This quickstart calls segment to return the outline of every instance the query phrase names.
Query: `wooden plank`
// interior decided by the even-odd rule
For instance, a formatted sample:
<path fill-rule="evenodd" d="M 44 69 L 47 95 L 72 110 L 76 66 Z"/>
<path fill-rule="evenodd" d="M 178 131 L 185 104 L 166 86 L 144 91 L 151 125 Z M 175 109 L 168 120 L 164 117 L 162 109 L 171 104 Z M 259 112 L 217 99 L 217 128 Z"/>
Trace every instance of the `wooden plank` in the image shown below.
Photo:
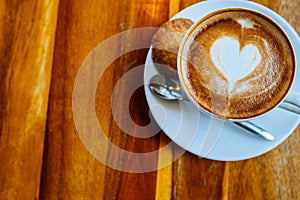
<path fill-rule="evenodd" d="M 0 92 L 1 96 L 0 105 L 1 109 L 0 122 L 0 199 L 37 199 L 39 195 L 40 181 L 46 121 L 51 72 L 53 49 L 58 5 L 58 1 L 1 1 L 0 4 L 0 66 Z"/>
<path fill-rule="evenodd" d="M 59 17 L 57 30 L 49 108 L 48 117 L 42 181 L 41 199 L 58 199 L 62 198 L 81 199 L 153 199 L 155 195 L 156 172 L 140 174 L 127 173 L 107 167 L 92 157 L 85 148 L 79 138 L 72 119 L 71 100 L 74 80 L 81 63 L 92 49 L 101 42 L 113 35 L 123 31 L 139 27 L 159 25 L 167 19 L 168 3 L 162 0 L 146 1 L 134 1 L 130 0 L 120 1 L 85 1 L 61 1 L 59 12 Z M 111 104 L 111 94 L 118 79 L 129 70 L 144 63 L 147 50 L 140 50 L 124 55 L 111 64 L 105 72 L 98 85 L 96 96 L 96 110 L 100 125 L 112 143 L 126 150 L 136 152 L 152 151 L 158 148 L 158 138 L 154 137 L 143 140 L 130 137 L 117 127 L 113 119 L 110 108 Z M 139 124 L 146 125 L 149 121 L 148 113 L 149 109 L 145 100 L 143 89 L 139 89 L 131 99 L 130 107 L 132 119 Z M 145 35 L 145 40 L 150 46 L 151 35 Z M 126 87 L 123 86 L 120 98 L 127 92 Z M 127 45 L 121 41 L 119 45 Z"/>
<path fill-rule="evenodd" d="M 170 163 L 169 165 L 161 169 L 157 169 L 157 173 L 156 192 L 155 199 L 159 200 L 160 199 L 171 199 L 173 194 L 173 184 L 172 180 L 173 170 L 173 163 Z M 179 5 L 180 5 L 178 0 L 170 0 L 169 3 L 169 19 L 179 12 Z M 168 153 L 164 153 L 164 155 L 160 150 L 158 157 L 158 164 L 160 167 L 164 160 L 172 160 L 172 153 L 170 150 Z M 162 148 L 170 142 L 170 139 L 166 137 L 165 133 L 161 133 L 160 138 L 160 143 L 159 148 Z"/>
<path fill-rule="evenodd" d="M 290 137 L 278 147 L 266 154 L 253 159 L 239 162 L 232 162 L 228 163 L 229 173 L 227 184 L 222 187 L 228 187 L 227 193 L 228 199 L 237 199 L 241 198 L 246 199 L 297 199 L 300 195 L 300 170 L 299 172 L 300 160 L 298 154 L 300 150 L 300 135 L 299 137 L 300 126 L 299 126 Z M 269 7 L 286 19 L 295 29 L 300 34 L 299 24 L 297 21 L 300 17 L 300 12 L 299 14 L 300 6 L 299 1 L 293 1 L 258 1 L 257 2 Z"/>
<path fill-rule="evenodd" d="M 157 195 L 166 195 L 166 199 L 260 199 L 293 199 L 299 197 L 300 186 L 299 176 L 299 171 L 300 161 L 297 155 L 299 151 L 299 132 L 300 126 L 291 137 L 278 147 L 270 152 L 262 156 L 244 161 L 234 162 L 224 162 L 210 161 L 205 159 L 201 159 L 188 153 L 186 153 L 176 161 L 173 165 L 158 171 L 157 184 Z M 299 1 L 260 1 L 258 2 L 269 7 L 280 14 L 299 32 L 299 27 L 295 20 L 299 18 Z M 195 1 L 180 1 L 180 10 L 197 2 Z M 170 177 L 172 180 L 172 188 L 169 188 Z M 162 182 L 166 180 L 166 185 Z M 165 189 L 166 193 L 161 192 Z"/>
<path fill-rule="evenodd" d="M 222 184 L 224 167 L 224 163 L 220 162 L 210 161 L 206 159 L 202 159 L 197 156 L 193 155 L 189 153 L 185 153 L 176 161 L 170 166 L 158 171 L 158 179 L 157 190 L 159 193 L 156 195 L 162 195 L 160 193 L 167 195 L 166 198 L 161 199 L 210 199 L 208 198 L 220 199 L 222 195 Z M 170 1 L 170 17 L 176 13 L 176 8 L 181 10 L 197 2 L 198 1 Z M 171 178 L 172 188 L 167 188 L 169 184 Z M 167 141 L 169 140 L 163 137 L 162 139 Z M 166 193 L 162 193 L 165 189 Z M 167 180 L 167 183 L 162 182 Z"/>

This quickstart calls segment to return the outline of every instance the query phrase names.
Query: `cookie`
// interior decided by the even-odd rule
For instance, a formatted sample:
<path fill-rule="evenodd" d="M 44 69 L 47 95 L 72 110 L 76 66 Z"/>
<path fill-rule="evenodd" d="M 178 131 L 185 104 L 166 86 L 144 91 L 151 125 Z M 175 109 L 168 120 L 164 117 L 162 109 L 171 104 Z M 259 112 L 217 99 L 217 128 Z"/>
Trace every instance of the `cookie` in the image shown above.
<path fill-rule="evenodd" d="M 155 34 L 152 39 L 152 58 L 157 67 L 160 72 L 164 74 L 173 76 L 178 74 L 173 70 L 177 70 L 177 53 L 181 42 L 184 36 L 188 29 L 192 26 L 193 22 L 190 19 L 179 18 L 174 20 L 170 21 L 164 23 Z M 172 70 L 168 69 L 169 66 Z"/>

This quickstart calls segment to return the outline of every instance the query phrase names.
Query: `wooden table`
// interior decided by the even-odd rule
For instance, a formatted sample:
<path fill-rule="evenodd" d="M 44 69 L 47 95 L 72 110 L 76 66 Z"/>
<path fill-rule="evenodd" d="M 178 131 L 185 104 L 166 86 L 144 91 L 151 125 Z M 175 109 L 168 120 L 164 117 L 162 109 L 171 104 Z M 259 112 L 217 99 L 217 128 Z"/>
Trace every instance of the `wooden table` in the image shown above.
<path fill-rule="evenodd" d="M 90 154 L 81 141 L 75 127 L 72 114 L 72 92 L 75 78 L 81 64 L 91 50 L 106 39 L 123 31 L 143 27 L 157 27 L 184 8 L 197 2 L 196 0 L 135 0 L 109 1 L 81 0 L 23 1 L 14 0 L 10 1 L 0 1 L 0 60 L 1 65 L 0 76 L 0 199 L 131 199 L 287 199 L 300 199 L 300 193 L 300 125 L 288 139 L 275 149 L 259 157 L 239 162 L 224 162 L 201 159 L 187 152 L 167 167 L 147 173 L 131 173 L 119 171 L 104 165 Z M 99 122 L 110 141 L 124 150 L 141 153 L 154 151 L 159 149 L 170 141 L 162 131 L 151 138 L 139 139 L 125 134 L 114 121 L 110 108 L 113 88 L 121 76 L 131 69 L 144 63 L 148 49 L 128 53 L 115 60 L 104 73 L 97 87 L 96 100 L 96 110 Z M 281 15 L 300 33 L 300 0 L 255 0 L 258 2 L 273 9 Z M 149 124 L 148 107 L 143 88 L 139 88 L 132 97 L 129 108 L 132 119 L 139 125 Z M 150 45 L 152 34 L 143 36 L 145 41 Z M 156 162 L 161 158 L 158 150 Z"/>

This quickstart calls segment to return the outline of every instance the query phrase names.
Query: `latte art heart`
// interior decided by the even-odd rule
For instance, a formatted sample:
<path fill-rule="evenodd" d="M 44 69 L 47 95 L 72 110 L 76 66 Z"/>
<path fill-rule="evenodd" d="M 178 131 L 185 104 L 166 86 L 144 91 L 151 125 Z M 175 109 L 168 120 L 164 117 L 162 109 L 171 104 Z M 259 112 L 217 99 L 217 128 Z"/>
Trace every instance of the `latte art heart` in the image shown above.
<path fill-rule="evenodd" d="M 240 43 L 236 39 L 229 37 L 220 38 L 214 42 L 210 50 L 210 56 L 215 66 L 226 78 L 231 86 L 232 87 L 236 81 L 242 79 L 248 75 L 257 67 L 261 60 L 261 56 L 259 50 L 255 45 L 249 44 L 240 49 Z"/>
<path fill-rule="evenodd" d="M 189 95 L 195 103 L 205 110 L 219 117 L 227 119 L 245 119 L 265 113 L 279 103 L 286 94 L 292 82 L 295 69 L 295 64 L 294 55 L 288 40 L 276 23 L 255 12 L 241 9 L 232 9 L 218 11 L 208 16 L 198 23 L 195 27 L 189 34 L 190 38 L 186 42 L 182 51 L 183 57 L 179 66 L 180 74 L 182 74 L 183 83 Z"/>

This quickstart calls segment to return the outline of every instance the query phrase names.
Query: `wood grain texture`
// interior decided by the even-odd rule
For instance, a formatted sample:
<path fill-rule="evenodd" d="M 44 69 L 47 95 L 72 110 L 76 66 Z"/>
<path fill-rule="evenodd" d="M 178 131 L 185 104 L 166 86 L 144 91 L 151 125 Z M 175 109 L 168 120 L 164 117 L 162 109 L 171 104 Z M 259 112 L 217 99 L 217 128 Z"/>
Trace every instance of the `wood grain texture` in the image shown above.
<path fill-rule="evenodd" d="M 188 153 L 186 153 L 171 165 L 158 171 L 157 178 L 157 199 L 210 199 L 220 199 L 222 195 L 222 184 L 224 163 L 220 162 L 209 161 L 205 159 L 201 159 L 197 156 L 192 155 Z M 169 16 L 170 18 L 176 13 L 187 6 L 197 2 L 196 1 L 192 2 L 193 1 L 188 2 L 170 1 Z M 160 142 L 161 144 L 165 144 L 170 141 L 165 137 L 161 135 Z M 170 177 L 171 179 L 172 186 L 170 189 Z M 168 155 L 172 157 L 172 154 Z"/>
<path fill-rule="evenodd" d="M 1 98 L 0 105 L 1 109 L 0 124 L 0 199 L 35 199 L 39 196 L 41 168 L 43 155 L 44 137 L 47 113 L 52 64 L 53 49 L 58 5 L 58 1 L 0 1 L 0 24 L 1 28 L 0 37 L 0 78 L 0 90 Z"/>
<path fill-rule="evenodd" d="M 89 53 L 99 44 L 114 35 L 125 31 L 143 27 L 158 27 L 179 11 L 200 1 L 198 0 L 131 0 L 115 1 L 93 0 L 70 0 L 50 1 L 24 0 L 0 1 L 0 93 L 0 178 L 0 199 L 88 199 L 180 199 L 250 199 L 300 199 L 300 159 L 298 155 L 300 148 L 300 125 L 286 141 L 268 153 L 252 159 L 236 162 L 223 162 L 204 159 L 186 152 L 173 163 L 161 169 L 145 173 L 133 173 L 123 172 L 106 166 L 91 155 L 81 141 L 75 127 L 72 110 L 72 95 L 75 78 L 82 63 Z M 141 153 L 157 151 L 152 159 L 144 163 L 135 163 L 131 157 L 127 157 L 123 160 L 117 156 L 115 162 L 121 163 L 125 160 L 125 166 L 142 165 L 159 165 L 165 160 L 172 160 L 175 151 L 162 152 L 158 150 L 166 146 L 171 140 L 162 131 L 151 137 L 143 139 L 130 136 L 118 126 L 112 114 L 111 107 L 112 93 L 116 84 L 124 74 L 144 64 L 148 49 L 140 49 L 122 55 L 109 65 L 98 83 L 95 100 L 95 108 L 99 124 L 111 142 L 122 149 L 132 152 Z M 255 0 L 259 3 L 269 7 L 281 15 L 300 33 L 299 21 L 300 17 L 300 0 Z M 149 109 L 142 86 L 134 92 L 129 102 L 130 118 L 138 125 L 145 126 L 150 122 Z M 106 53 L 115 53 L 128 46 L 131 38 L 122 38 Z M 150 45 L 153 32 L 136 37 L 135 42 Z M 121 101 L 130 91 L 126 85 L 122 85 L 116 100 Z M 136 80 L 142 80 L 143 71 L 136 75 Z M 123 110 L 122 106 L 116 104 L 116 110 Z M 89 123 L 89 119 L 82 119 L 83 123 Z M 134 129 L 133 134 L 139 135 L 138 131 Z M 111 156 L 113 152 L 108 152 L 107 157 Z"/>
<path fill-rule="evenodd" d="M 297 155 L 300 149 L 299 140 L 300 127 L 298 127 L 290 137 L 282 144 L 273 150 L 259 157 L 244 161 L 227 163 L 228 172 L 227 175 L 227 185 L 222 187 L 228 187 L 226 195 L 229 199 L 234 199 L 243 197 L 245 199 L 297 199 L 300 195 L 300 173 L 299 169 L 300 163 L 300 159 Z M 279 14 L 289 22 L 299 34 L 300 32 L 299 25 L 296 21 L 300 19 L 300 14 L 299 12 L 300 8 L 299 1 L 256 1 L 272 9 Z"/>
<path fill-rule="evenodd" d="M 41 199 L 58 199 L 66 197 L 73 199 L 142 199 L 155 197 L 156 172 L 141 174 L 124 173 L 107 167 L 90 155 L 82 144 L 76 132 L 72 118 L 71 102 L 73 85 L 77 70 L 84 59 L 93 48 L 104 40 L 115 34 L 130 29 L 147 26 L 157 26 L 168 19 L 168 2 L 162 1 L 131 1 L 127 0 L 114 2 L 106 1 L 61 1 L 60 5 L 54 58 L 49 110 L 48 115 L 46 140 L 42 180 Z M 144 63 L 147 50 L 141 50 L 124 55 L 111 64 L 105 72 L 98 85 L 96 97 L 96 109 L 100 124 L 104 131 L 114 144 L 129 151 L 151 151 L 158 148 L 158 140 L 154 138 L 144 141 L 129 137 L 117 127 L 113 120 L 110 108 L 111 102 L 111 94 L 118 79 L 128 70 Z M 147 124 L 148 116 L 148 107 L 145 100 L 143 89 L 136 92 L 131 101 L 131 114 L 133 120 L 140 124 Z M 152 35 L 148 35 L 145 39 L 149 46 Z M 126 45 L 126 41 L 120 41 L 120 45 Z M 126 93 L 125 86 L 121 92 Z"/>

